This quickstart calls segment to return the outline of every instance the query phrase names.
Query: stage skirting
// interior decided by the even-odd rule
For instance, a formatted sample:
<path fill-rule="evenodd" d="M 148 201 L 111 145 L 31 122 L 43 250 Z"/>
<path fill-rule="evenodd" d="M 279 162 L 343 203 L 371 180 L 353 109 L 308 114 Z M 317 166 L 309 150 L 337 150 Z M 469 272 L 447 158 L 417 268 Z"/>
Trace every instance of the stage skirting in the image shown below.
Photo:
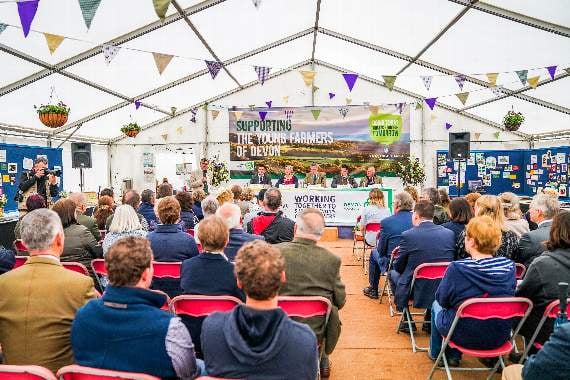
<path fill-rule="evenodd" d="M 367 202 L 368 196 L 371 189 L 367 188 L 349 189 L 327 189 L 282 189 L 282 209 L 285 215 L 291 219 L 295 220 L 297 213 L 306 208 L 316 208 L 320 209 L 325 217 L 326 226 L 354 226 L 359 215 Z M 386 206 L 392 210 L 392 199 L 393 193 L 392 189 L 381 189 L 384 193 Z"/>

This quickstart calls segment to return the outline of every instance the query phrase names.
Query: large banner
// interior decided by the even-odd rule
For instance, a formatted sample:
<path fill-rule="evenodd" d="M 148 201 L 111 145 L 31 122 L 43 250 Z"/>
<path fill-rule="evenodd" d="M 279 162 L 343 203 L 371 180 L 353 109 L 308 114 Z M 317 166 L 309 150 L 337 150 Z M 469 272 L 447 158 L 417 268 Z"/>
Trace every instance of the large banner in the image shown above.
<path fill-rule="evenodd" d="M 337 174 L 342 164 L 347 164 L 354 175 L 364 172 L 367 165 L 374 165 L 383 175 L 391 173 L 394 161 L 410 155 L 410 105 L 384 105 L 379 106 L 313 107 L 240 109 L 229 111 L 230 166 L 232 177 L 250 175 L 256 163 L 264 163 L 272 173 L 281 173 L 286 165 L 292 165 L 297 173 L 307 173 L 312 162 L 320 163 L 321 170 L 329 174 Z"/>

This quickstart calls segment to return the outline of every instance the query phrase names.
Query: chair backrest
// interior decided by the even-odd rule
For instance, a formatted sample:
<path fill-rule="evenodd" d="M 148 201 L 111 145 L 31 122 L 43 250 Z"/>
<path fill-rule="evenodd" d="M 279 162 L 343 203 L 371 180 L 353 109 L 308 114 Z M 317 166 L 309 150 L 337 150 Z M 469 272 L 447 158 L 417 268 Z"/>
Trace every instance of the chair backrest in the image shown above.
<path fill-rule="evenodd" d="M 332 308 L 331 302 L 327 298 L 319 296 L 278 296 L 278 306 L 290 317 L 310 318 L 311 317 L 321 316 L 328 319 Z"/>
<path fill-rule="evenodd" d="M 430 280 L 439 280 L 443 278 L 448 267 L 451 262 L 438 262 L 434 263 L 425 263 L 418 266 L 416 268 L 414 271 L 413 280 L 421 279 Z"/>
<path fill-rule="evenodd" d="M 180 278 L 181 266 L 182 262 L 161 262 L 153 261 L 153 270 L 154 272 L 153 277 L 158 278 Z"/>
<path fill-rule="evenodd" d="M 200 253 L 204 252 L 203 251 L 203 248 L 201 244 L 197 243 L 197 248 Z"/>
<path fill-rule="evenodd" d="M 523 277 L 526 271 L 526 267 L 522 264 L 520 263 L 516 263 L 516 272 L 515 270 L 516 278 L 517 280 L 521 280 Z"/>
<path fill-rule="evenodd" d="M 76 365 L 70 365 L 62 368 L 57 372 L 57 376 L 61 380 L 115 380 L 123 379 L 128 380 L 159 380 L 158 377 L 140 373 L 125 372 L 93 368 Z"/>
<path fill-rule="evenodd" d="M 557 317 L 560 310 L 560 301 L 561 300 L 557 299 L 548 304 L 543 315 L 543 317 L 548 318 L 555 318 Z M 570 298 L 568 298 L 567 301 L 570 305 Z"/>
<path fill-rule="evenodd" d="M 94 273 L 98 275 L 107 275 L 107 271 L 105 265 L 105 260 L 103 259 L 95 259 L 91 261 L 91 267 Z"/>
<path fill-rule="evenodd" d="M 187 229 L 186 231 L 190 236 L 194 237 L 195 235 L 194 229 Z"/>
<path fill-rule="evenodd" d="M 89 276 L 90 276 L 88 269 L 82 264 L 78 262 L 61 262 L 64 268 L 84 275 Z"/>
<path fill-rule="evenodd" d="M 209 315 L 214 312 L 226 312 L 231 310 L 236 306 L 243 302 L 234 296 L 217 296 L 195 295 L 181 295 L 172 299 L 170 303 L 170 308 L 173 313 L 177 315 L 186 315 L 192 317 L 204 317 Z"/>
<path fill-rule="evenodd" d="M 21 239 L 18 239 L 14 241 L 14 246 L 16 250 L 17 253 L 23 252 L 27 252 L 28 251 L 27 248 Z"/>
<path fill-rule="evenodd" d="M 494 318 L 505 319 L 509 319 L 517 317 L 525 318 L 532 309 L 532 303 L 529 299 L 521 297 L 497 297 L 495 298 L 474 298 L 464 301 L 459 307 L 456 313 L 457 318 L 470 318 L 484 320 Z"/>
<path fill-rule="evenodd" d="M 15 269 L 25 264 L 29 256 L 15 256 L 15 264 L 13 268 L 14 269 Z"/>
<path fill-rule="evenodd" d="M 43 367 L 34 365 L 0 365 L 0 380 L 55 380 L 57 379 L 53 373 L 49 370 Z"/>
<path fill-rule="evenodd" d="M 162 295 L 166 297 L 165 302 L 161 307 L 161 310 L 168 311 L 170 311 L 170 304 L 171 300 L 167 293 L 164 292 L 160 290 L 154 289 L 148 289 L 154 292 Z"/>
<path fill-rule="evenodd" d="M 369 223 L 364 226 L 364 233 L 369 232 L 380 232 L 381 228 L 381 223 Z"/>

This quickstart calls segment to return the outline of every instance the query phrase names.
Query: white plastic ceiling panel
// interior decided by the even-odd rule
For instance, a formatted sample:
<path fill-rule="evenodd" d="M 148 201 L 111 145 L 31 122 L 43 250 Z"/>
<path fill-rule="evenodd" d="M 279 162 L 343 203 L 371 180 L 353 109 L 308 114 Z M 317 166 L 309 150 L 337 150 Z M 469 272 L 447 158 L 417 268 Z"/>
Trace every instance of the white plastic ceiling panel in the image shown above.
<path fill-rule="evenodd" d="M 568 10 L 568 0 L 563 0 L 533 1 L 507 0 L 486 0 L 482 2 L 490 4 L 518 13 L 563 26 L 570 27 L 570 12 L 562 10 Z"/>
<path fill-rule="evenodd" d="M 42 67 L 36 65 L 7 53 L 0 52 L 0 66 L 2 70 L 0 74 L 0 87 L 7 85 L 24 77 L 32 74 L 42 69 Z M 1 44 L 1 38 L 0 41 Z"/>

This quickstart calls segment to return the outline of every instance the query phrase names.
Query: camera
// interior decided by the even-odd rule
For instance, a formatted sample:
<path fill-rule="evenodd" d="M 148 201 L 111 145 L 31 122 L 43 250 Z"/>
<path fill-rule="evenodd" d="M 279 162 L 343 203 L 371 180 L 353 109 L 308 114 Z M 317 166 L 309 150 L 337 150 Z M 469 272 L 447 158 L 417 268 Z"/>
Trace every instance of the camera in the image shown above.
<path fill-rule="evenodd" d="M 61 169 L 58 169 L 48 170 L 46 168 L 45 173 L 46 175 L 50 175 L 50 174 L 56 177 L 62 176 L 61 175 L 62 172 Z"/>

